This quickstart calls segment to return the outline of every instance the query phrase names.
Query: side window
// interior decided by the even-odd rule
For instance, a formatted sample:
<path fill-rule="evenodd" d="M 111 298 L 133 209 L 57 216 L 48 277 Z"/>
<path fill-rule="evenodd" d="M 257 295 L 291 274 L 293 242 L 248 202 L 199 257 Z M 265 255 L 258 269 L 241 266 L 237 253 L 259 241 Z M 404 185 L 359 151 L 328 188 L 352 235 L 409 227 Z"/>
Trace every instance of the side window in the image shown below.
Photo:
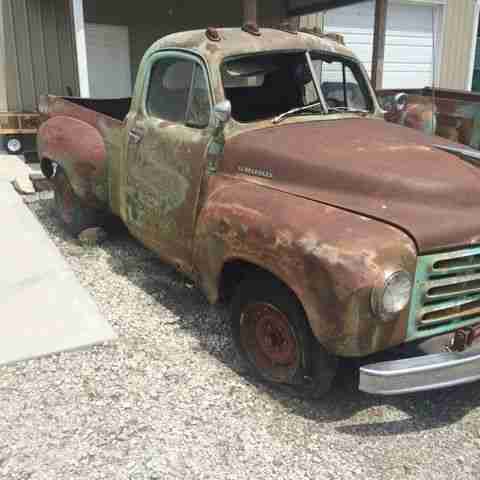
<path fill-rule="evenodd" d="M 177 123 L 181 123 L 185 122 L 190 90 L 195 66 L 193 62 L 185 59 L 175 58 L 162 58 L 152 68 L 148 90 L 146 105 L 147 113 L 152 116 Z"/>
<path fill-rule="evenodd" d="M 342 107 L 364 109 L 368 108 L 367 102 L 361 87 L 355 74 L 349 65 L 339 61 L 334 61 L 330 62 L 318 60 L 314 62 L 314 66 L 320 81 L 321 88 L 328 105 L 332 107 Z"/>
<path fill-rule="evenodd" d="M 200 128 L 206 127 L 209 123 L 211 112 L 210 98 L 208 86 L 208 80 L 204 71 L 199 64 L 191 60 L 171 57 L 158 60 L 154 65 L 151 72 L 146 103 L 146 110 L 149 115 L 165 120 L 177 123 L 184 123 L 189 126 Z"/>
<path fill-rule="evenodd" d="M 194 77 L 190 99 L 189 109 L 187 115 L 187 125 L 200 128 L 206 127 L 209 123 L 211 112 L 210 100 L 208 86 L 208 82 L 205 74 L 202 68 L 197 64 L 195 67 Z"/>

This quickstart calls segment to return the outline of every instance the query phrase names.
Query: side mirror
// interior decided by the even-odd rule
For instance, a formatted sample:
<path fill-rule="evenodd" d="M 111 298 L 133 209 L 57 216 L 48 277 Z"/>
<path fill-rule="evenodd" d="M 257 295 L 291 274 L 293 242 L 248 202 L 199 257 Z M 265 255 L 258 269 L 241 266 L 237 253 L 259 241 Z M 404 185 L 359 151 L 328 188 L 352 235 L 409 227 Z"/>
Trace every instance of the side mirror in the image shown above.
<path fill-rule="evenodd" d="M 406 107 L 408 102 L 408 96 L 407 94 L 402 92 L 395 95 L 393 101 L 393 108 L 398 112 L 404 111 Z"/>
<path fill-rule="evenodd" d="M 226 100 L 219 103 L 214 106 L 214 115 L 217 121 L 222 125 L 226 123 L 231 119 L 232 113 L 232 106 L 230 100 Z"/>

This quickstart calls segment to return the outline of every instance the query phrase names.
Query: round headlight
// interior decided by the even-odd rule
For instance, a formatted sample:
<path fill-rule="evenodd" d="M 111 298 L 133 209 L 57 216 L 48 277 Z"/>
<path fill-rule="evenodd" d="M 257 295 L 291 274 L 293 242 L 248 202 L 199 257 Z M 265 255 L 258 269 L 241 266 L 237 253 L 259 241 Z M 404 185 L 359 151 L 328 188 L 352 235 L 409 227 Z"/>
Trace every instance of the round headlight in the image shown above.
<path fill-rule="evenodd" d="M 405 309 L 409 302 L 412 290 L 412 283 L 410 275 L 404 271 L 399 271 L 390 275 L 385 281 L 383 287 L 374 289 L 372 292 L 371 302 L 374 313 L 384 319 L 388 319 L 398 314 Z"/>

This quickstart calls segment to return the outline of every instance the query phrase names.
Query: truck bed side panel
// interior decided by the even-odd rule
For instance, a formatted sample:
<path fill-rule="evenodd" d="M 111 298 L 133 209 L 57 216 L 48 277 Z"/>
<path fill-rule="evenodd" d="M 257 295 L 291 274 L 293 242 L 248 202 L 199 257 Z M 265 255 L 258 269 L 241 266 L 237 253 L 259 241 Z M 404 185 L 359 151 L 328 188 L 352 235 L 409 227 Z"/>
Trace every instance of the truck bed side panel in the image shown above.
<path fill-rule="evenodd" d="M 84 122 L 75 118 L 64 116 L 55 116 L 43 124 L 39 131 L 39 151 L 42 158 L 46 158 L 54 161 L 64 169 L 76 194 L 90 205 L 95 206 L 99 203 L 104 205 L 108 203 L 108 199 L 106 171 L 106 147 L 100 132 Z"/>
<path fill-rule="evenodd" d="M 59 164 L 65 169 L 75 191 L 83 199 L 89 203 L 100 208 L 108 208 L 117 215 L 119 211 L 119 200 L 120 162 L 122 157 L 123 145 L 124 122 L 59 97 L 48 97 L 47 119 L 40 128 L 38 138 L 39 158 L 52 160 Z"/>
<path fill-rule="evenodd" d="M 424 89 L 411 89 L 381 90 L 376 92 L 383 107 L 389 110 L 385 117 L 387 121 L 399 124 L 431 134 L 435 134 L 455 142 L 468 145 L 476 149 L 480 149 L 480 94 L 471 92 L 442 89 L 437 89 L 433 92 L 429 87 Z M 398 111 L 394 108 L 394 96 L 399 93 L 406 93 L 408 98 L 406 108 L 402 111 Z"/>

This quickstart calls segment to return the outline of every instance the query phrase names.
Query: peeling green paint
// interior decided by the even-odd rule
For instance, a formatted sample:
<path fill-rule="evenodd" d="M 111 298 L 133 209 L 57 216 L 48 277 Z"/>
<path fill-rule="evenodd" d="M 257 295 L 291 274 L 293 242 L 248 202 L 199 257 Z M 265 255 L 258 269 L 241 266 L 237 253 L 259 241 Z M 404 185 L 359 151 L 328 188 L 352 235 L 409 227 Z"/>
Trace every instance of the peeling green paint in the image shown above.
<path fill-rule="evenodd" d="M 413 292 L 410 307 L 407 334 L 407 341 L 443 334 L 470 325 L 480 322 L 480 313 L 471 313 L 465 301 L 478 302 L 477 294 L 468 291 L 467 281 L 462 289 L 462 279 L 468 279 L 469 274 L 478 270 L 478 261 L 476 256 L 480 256 L 480 247 L 470 247 L 472 248 L 446 253 L 436 254 L 418 257 Z M 422 326 L 420 322 L 422 310 L 426 308 L 438 308 L 440 312 L 456 308 L 458 309 L 458 315 L 456 319 L 443 322 L 431 327 Z M 458 293 L 452 295 L 447 299 L 428 299 L 427 294 L 429 289 L 438 288 L 438 281 L 446 280 L 449 285 L 458 285 Z M 460 269 L 452 262 L 452 267 L 439 269 L 435 266 L 440 262 L 453 261 L 460 258 L 464 261 L 472 261 L 472 266 L 467 264 Z"/>

